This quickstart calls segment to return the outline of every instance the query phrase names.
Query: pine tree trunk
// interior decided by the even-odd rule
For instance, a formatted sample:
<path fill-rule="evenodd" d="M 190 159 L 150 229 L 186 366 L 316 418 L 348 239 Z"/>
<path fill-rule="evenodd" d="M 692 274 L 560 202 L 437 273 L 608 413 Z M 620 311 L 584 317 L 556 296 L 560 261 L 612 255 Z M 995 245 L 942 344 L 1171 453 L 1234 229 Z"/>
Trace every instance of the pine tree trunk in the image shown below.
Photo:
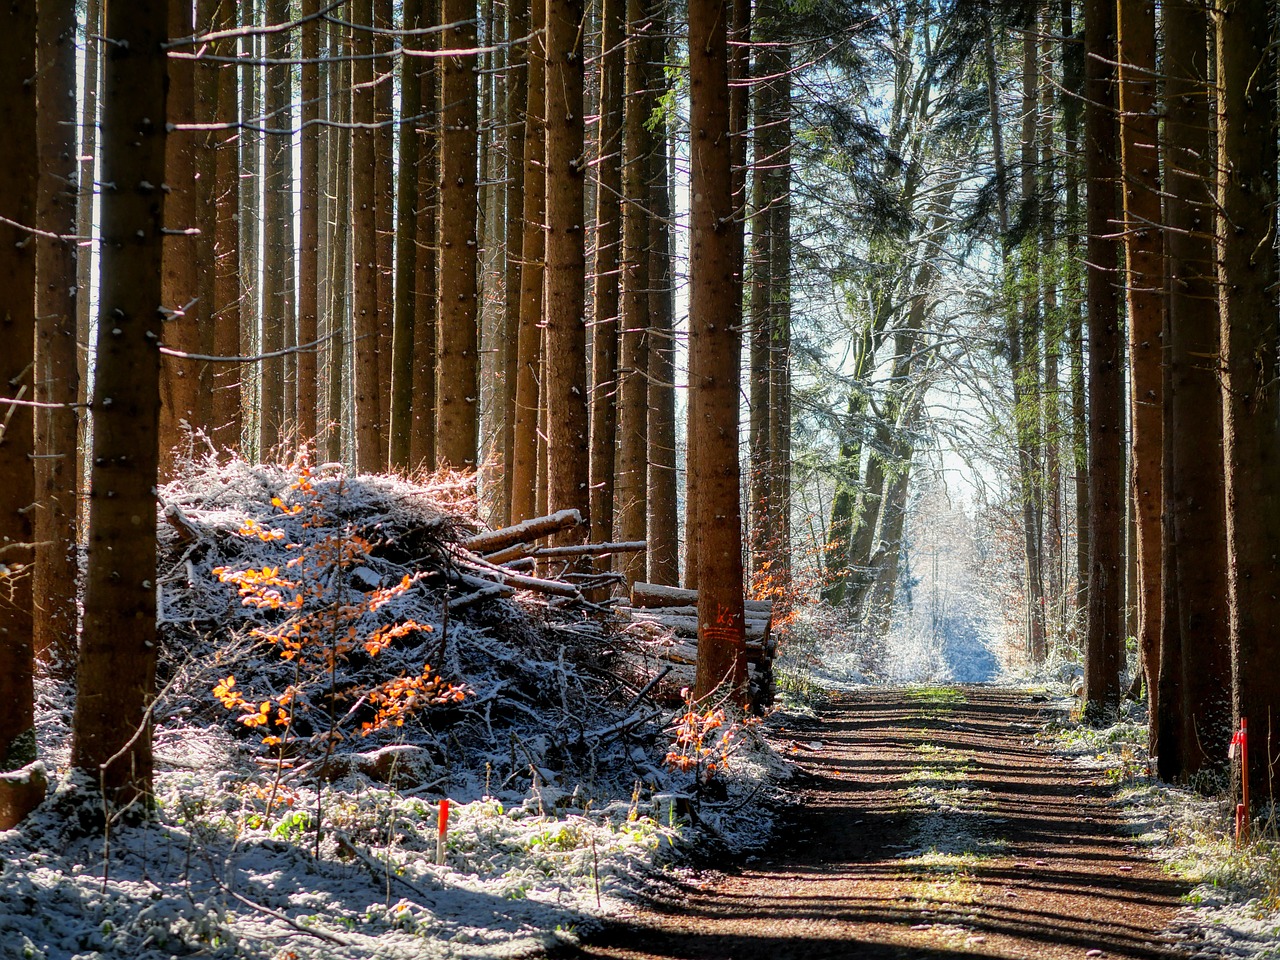
<path fill-rule="evenodd" d="M 36 246 L 27 232 L 14 225 L 36 223 L 38 179 L 36 89 L 30 81 L 36 74 L 36 19 L 34 3 L 12 4 L 0 41 L 0 163 L 0 267 L 0 337 L 6 348 L 0 352 L 0 411 L 5 427 L 0 449 L 0 474 L 5 478 L 0 503 L 0 562 L 6 568 L 4 601 L 0 611 L 0 773 L 15 770 L 36 760 L 33 695 L 33 627 L 31 577 L 33 526 L 30 508 L 35 494 L 31 457 L 34 450 L 34 420 L 32 407 L 11 405 L 7 400 L 29 402 L 33 394 L 32 360 L 35 349 Z M 25 798 L 0 792 L 0 829 L 10 829 L 43 798 Z"/>
<path fill-rule="evenodd" d="M 396 188 L 393 169 L 395 143 L 393 63 L 389 54 L 397 40 L 385 32 L 373 36 L 375 59 L 374 121 L 378 125 L 374 135 L 374 171 L 376 240 L 377 338 L 379 437 L 379 462 L 384 465 L 388 462 L 390 432 L 394 302 L 395 210 Z M 394 0 L 374 0 L 374 25 L 382 31 L 394 29 Z"/>
<path fill-rule="evenodd" d="M 346 373 L 352 360 L 351 344 L 353 292 L 351 282 L 351 159 L 353 148 L 352 131 L 343 126 L 351 121 L 352 98 L 350 89 L 352 74 L 350 30 L 336 23 L 330 25 L 329 50 L 333 62 L 329 69 L 328 111 L 338 125 L 329 129 L 329 177 L 332 218 L 329 246 L 329 319 L 326 348 L 327 389 L 325 399 L 324 447 L 326 460 L 333 462 L 344 460 L 344 405 L 351 377 Z"/>
<path fill-rule="evenodd" d="M 297 318 L 296 393 L 295 423 L 298 440 L 304 444 L 312 442 L 317 436 L 318 345 L 320 284 L 319 267 L 320 258 L 319 181 L 321 168 L 320 155 L 320 132 L 319 45 L 318 0 L 302 0 L 300 90 L 300 123 L 301 129 L 299 163 L 300 198 Z"/>
<path fill-rule="evenodd" d="M 546 0 L 531 0 L 528 90 L 524 146 L 524 185 L 522 259 L 519 325 L 517 340 L 517 372 L 511 469 L 512 504 L 511 519 L 517 523 L 537 515 L 536 491 L 538 473 L 539 391 L 541 376 L 541 335 L 545 241 L 543 226 L 546 217 L 545 144 L 545 77 L 546 59 L 543 34 L 546 23 Z"/>
<path fill-rule="evenodd" d="M 270 132 L 264 138 L 265 151 L 263 249 L 263 305 L 261 327 L 261 352 L 270 355 L 262 361 L 258 417 L 258 458 L 263 459 L 273 456 L 282 443 L 283 431 L 292 415 L 285 402 L 286 359 L 280 353 L 287 345 L 286 329 L 292 321 L 292 298 L 293 278 L 289 267 L 293 249 L 292 156 L 290 67 L 283 65 L 268 65 L 265 71 L 265 126 Z M 292 55 L 288 32 L 276 30 L 266 36 L 268 61 L 286 60 Z M 267 0 L 267 25 L 278 25 L 289 22 L 289 0 Z"/>
<path fill-rule="evenodd" d="M 652 113 L 648 61 L 651 54 L 652 4 L 642 0 L 627 0 L 628 32 L 625 73 L 626 102 L 622 174 L 623 189 L 621 279 L 618 444 L 616 467 L 617 512 L 614 533 L 615 539 L 630 541 L 647 540 L 649 307 L 650 222 L 649 167 L 653 144 L 652 132 L 646 125 Z M 627 586 L 648 575 L 644 554 L 620 554 L 615 557 L 617 568 L 625 577 Z"/>
<path fill-rule="evenodd" d="M 1105 0 L 1085 0 L 1085 166 L 1087 190 L 1087 282 L 1089 345 L 1089 593 L 1084 696 L 1086 717 L 1093 723 L 1111 723 L 1118 714 L 1124 638 L 1124 551 L 1123 547 L 1124 479 L 1123 351 L 1121 347 L 1114 273 L 1117 265 L 1114 219 L 1116 207 L 1115 186 L 1117 171 L 1114 74 L 1115 48 L 1115 6 Z"/>
<path fill-rule="evenodd" d="M 1052 644 L 1061 643 L 1065 630 L 1063 556 L 1064 540 L 1061 455 L 1063 426 L 1060 381 L 1061 354 L 1063 339 L 1063 312 L 1058 300 L 1058 288 L 1061 278 L 1058 214 L 1058 196 L 1056 179 L 1054 98 L 1060 79 L 1052 75 L 1054 12 L 1047 6 L 1042 13 L 1041 57 L 1049 72 L 1040 85 L 1041 118 L 1039 131 L 1041 180 L 1040 245 L 1049 266 L 1042 278 L 1044 289 L 1044 404 L 1046 509 L 1045 554 L 1048 630 Z"/>
<path fill-rule="evenodd" d="M 77 353 L 77 245 L 73 239 L 39 238 L 36 256 L 36 324 L 34 398 L 39 403 L 64 405 L 35 411 L 35 565 L 33 577 L 33 603 L 42 614 L 34 619 L 33 647 L 36 661 L 45 673 L 65 680 L 73 673 L 76 643 L 77 523 L 78 470 L 76 401 L 79 393 Z M 77 227 L 76 82 L 76 22 L 74 4 L 42 2 L 38 6 L 38 128 L 39 176 L 36 218 L 39 229 L 67 238 L 75 236 Z"/>
<path fill-rule="evenodd" d="M 439 141 L 439 118 L 438 61 L 428 57 L 419 76 L 421 106 L 426 115 L 418 127 L 423 133 L 419 149 L 418 192 L 418 214 L 416 222 L 417 264 L 413 352 L 414 366 L 410 463 L 415 470 L 435 470 L 436 341 L 439 300 L 437 265 Z M 438 23 L 439 0 L 425 0 L 425 19 L 427 23 Z M 432 34 L 421 41 L 429 51 L 437 48 L 436 35 Z"/>
<path fill-rule="evenodd" d="M 650 324 L 648 402 L 649 406 L 648 447 L 648 582 L 673 586 L 679 585 L 679 532 L 676 445 L 674 308 L 670 227 L 672 211 L 667 124 L 656 125 L 650 168 L 651 237 L 649 262 L 650 286 L 649 308 Z M 663 40 L 654 41 L 655 79 L 664 75 Z"/>
<path fill-rule="evenodd" d="M 225 357 L 239 356 L 241 347 L 241 265 L 240 164 L 239 151 L 243 131 L 233 128 L 216 132 L 212 192 L 215 198 L 213 250 L 213 300 L 207 315 L 213 320 L 210 342 L 213 355 Z M 241 392 L 242 366 L 232 363 L 209 364 L 201 380 L 208 390 L 210 439 L 219 449 L 238 449 L 241 436 Z M 238 68 L 232 64 L 217 67 L 216 117 L 222 124 L 236 120 L 239 101 Z M 228 0 L 219 0 L 209 23 L 218 32 L 233 30 L 236 24 L 236 5 Z M 236 41 L 232 36 L 210 43 L 215 56 L 230 58 L 236 54 Z"/>
<path fill-rule="evenodd" d="M 751 574 L 753 585 L 765 577 L 771 534 L 769 527 L 772 453 L 770 447 L 770 381 L 771 353 L 774 325 L 772 310 L 773 289 L 771 244 L 777 201 L 774 191 L 777 181 L 771 170 L 779 155 L 777 76 L 782 72 L 781 58 L 758 17 L 756 25 L 757 41 L 755 72 L 757 79 L 754 130 L 755 154 L 752 178 L 752 221 L 750 254 L 749 347 L 749 419 L 748 438 L 750 471 L 749 515 Z M 772 16 L 767 3 L 760 13 Z"/>
<path fill-rule="evenodd" d="M 1132 478 L 1137 538 L 1138 643 L 1149 692 L 1150 718 L 1158 717 L 1161 546 L 1160 539 L 1162 503 L 1160 465 L 1161 454 L 1162 332 L 1164 320 L 1164 235 L 1157 226 L 1161 221 L 1156 72 L 1155 18 L 1150 0 L 1120 0 L 1118 11 L 1119 88 L 1123 192 L 1125 221 L 1131 398 Z"/>
<path fill-rule="evenodd" d="M 1276 797 L 1276 718 L 1280 708 L 1280 598 L 1276 591 L 1280 526 L 1280 364 L 1277 357 L 1280 329 L 1274 290 L 1276 268 L 1271 244 L 1259 240 L 1273 237 L 1276 188 L 1276 67 L 1273 32 L 1259 26 L 1273 21 L 1273 5 L 1257 0 L 1241 0 L 1222 9 L 1216 23 L 1215 45 L 1219 91 L 1217 226 L 1222 355 L 1225 360 L 1222 382 L 1232 654 L 1234 666 L 1234 711 L 1236 718 L 1248 718 L 1251 735 L 1250 797 L 1261 810 Z"/>
<path fill-rule="evenodd" d="M 505 220 L 506 268 L 503 334 L 508 346 L 504 373 L 506 406 L 502 415 L 502 435 L 505 493 L 508 520 L 514 518 L 515 431 L 520 363 L 519 344 L 523 259 L 525 184 L 525 133 L 529 93 L 530 45 L 526 38 L 530 29 L 529 0 L 507 0 L 509 43 L 506 83 L 506 120 L 508 131 L 506 213 Z"/>
<path fill-rule="evenodd" d="M 241 83 L 241 117 L 239 191 L 241 270 L 240 295 L 241 311 L 240 338 L 233 355 L 253 355 L 260 351 L 259 335 L 263 300 L 260 276 L 263 223 L 262 190 L 263 135 L 258 130 L 264 125 L 261 68 L 258 64 L 264 50 L 263 38 L 255 32 L 261 24 L 264 0 L 244 0 L 237 7 L 241 29 L 248 31 L 240 40 L 242 56 L 246 62 Z M 238 402 L 240 428 L 233 439 L 238 445 L 242 438 L 251 448 L 254 400 L 258 395 L 261 373 L 258 363 L 249 363 L 240 367 L 241 378 Z"/>
<path fill-rule="evenodd" d="M 1080 262 L 1080 155 L 1079 132 L 1081 108 L 1080 99 L 1074 94 L 1084 82 L 1083 46 L 1076 30 L 1073 14 L 1073 0 L 1062 0 L 1061 14 L 1062 28 L 1063 94 L 1061 99 L 1066 159 L 1064 193 L 1067 257 L 1071 280 L 1064 299 L 1072 303 L 1079 285 L 1079 276 L 1074 265 Z M 1090 494 L 1088 480 L 1085 382 L 1084 367 L 1084 315 L 1078 307 L 1069 307 L 1067 330 L 1069 351 L 1071 404 L 1070 424 L 1076 516 L 1076 584 L 1074 617 L 1078 620 L 1087 615 L 1089 535 L 1087 520 Z"/>
<path fill-rule="evenodd" d="M 600 114 L 597 148 L 597 190 L 593 306 L 591 441 L 590 473 L 592 525 L 598 539 L 612 537 L 617 416 L 621 215 L 625 58 L 624 42 L 626 19 L 625 0 L 603 0 L 601 7 Z"/>
<path fill-rule="evenodd" d="M 111 321 L 99 324 L 94 394 L 95 422 L 90 500 L 89 549 L 71 759 L 113 802 L 128 803 L 151 792 L 152 770 L 149 708 L 154 694 L 156 651 L 156 544 L 154 523 L 156 505 L 161 279 L 165 153 L 165 41 L 168 3 L 156 0 L 111 5 L 104 32 L 114 45 L 104 69 L 103 180 L 130 188 L 107 191 L 102 198 L 102 275 L 101 316 Z"/>
<path fill-rule="evenodd" d="M 584 183 L 585 175 L 583 109 L 584 78 L 584 5 L 582 0 L 548 0 L 547 14 L 546 129 L 547 225 L 546 257 L 547 409 L 555 414 L 548 417 L 549 468 L 548 473 L 548 512 L 576 508 L 590 523 L 588 386 L 586 366 Z M 582 533 L 568 528 L 553 537 L 556 542 L 566 544 L 581 538 Z"/>
<path fill-rule="evenodd" d="M 94 221 L 93 214 L 97 182 L 99 71 L 101 56 L 101 0 L 87 0 L 84 30 L 84 52 L 81 90 L 79 196 L 77 211 L 77 236 L 90 236 Z M 87 403 L 88 379 L 87 361 L 90 324 L 90 291 L 93 273 L 94 246 L 85 246 L 77 262 L 77 289 L 85 294 L 77 298 L 77 343 L 80 348 L 78 357 L 79 403 Z M 81 449 L 85 449 L 87 413 L 80 416 Z"/>
<path fill-rule="evenodd" d="M 436 448 L 438 466 L 454 469 L 475 469 L 477 465 L 478 415 L 477 234 L 478 201 L 476 164 L 477 88 L 475 52 L 440 60 L 442 119 L 439 230 L 439 312 L 437 340 L 437 405 Z M 476 0 L 442 0 L 442 23 L 448 25 L 441 35 L 443 48 L 473 51 L 476 46 Z"/>
<path fill-rule="evenodd" d="M 1224 765 L 1230 726 L 1230 653 L 1224 473 L 1220 390 L 1218 379 L 1219 337 L 1213 240 L 1205 226 L 1214 218 L 1206 185 L 1214 180 L 1210 95 L 1203 78 L 1209 74 L 1205 46 L 1209 20 L 1202 6 L 1193 0 L 1171 0 L 1165 6 L 1167 135 L 1167 250 L 1170 275 L 1169 314 L 1170 423 L 1163 442 L 1172 449 L 1171 473 L 1163 478 L 1171 498 L 1178 610 L 1164 613 L 1177 618 L 1183 675 L 1181 703 L 1174 708 L 1181 724 L 1180 776 Z"/>
<path fill-rule="evenodd" d="M 397 227 L 395 237 L 396 258 L 394 319 L 392 345 L 392 366 L 389 465 L 392 470 L 402 470 L 413 465 L 410 460 L 412 428 L 415 323 L 417 308 L 417 241 L 415 225 L 419 209 L 418 187 L 421 140 L 416 131 L 422 124 L 421 71 L 430 67 L 426 59 L 406 56 L 401 61 L 401 130 L 399 143 Z M 403 12 L 405 30 L 421 30 L 427 24 L 423 14 L 423 0 L 407 0 Z"/>
<path fill-rule="evenodd" d="M 376 135 L 371 125 L 376 121 L 372 35 L 358 26 L 373 23 L 373 0 L 355 0 L 351 17 L 357 26 L 352 32 L 353 53 L 351 90 L 353 131 L 350 179 L 354 322 L 351 370 L 354 388 L 354 430 L 357 469 L 361 472 L 375 472 L 383 469 L 386 460 L 381 454 L 380 426 L 382 422 L 379 352 L 380 325 L 379 321 L 377 243 Z"/>
<path fill-rule="evenodd" d="M 164 238 L 162 299 L 167 319 L 163 327 L 163 345 L 188 354 L 202 353 L 200 316 L 204 312 L 199 289 L 197 238 L 187 232 L 196 229 L 201 208 L 197 170 L 198 137 L 194 132 L 174 130 L 166 139 L 165 183 L 171 186 L 165 205 L 167 234 Z M 207 419 L 202 407 L 207 396 L 200 390 L 200 362 L 164 355 L 161 360 L 159 441 L 161 482 L 172 480 L 175 456 L 183 443 L 184 423 L 199 428 Z M 191 124 L 195 119 L 195 64 L 191 59 L 173 58 L 168 61 L 168 107 L 171 124 Z M 194 33 L 190 5 L 177 3 L 170 5 L 168 30 L 171 37 L 187 37 Z"/>
<path fill-rule="evenodd" d="M 691 173 L 690 198 L 690 384 L 697 397 L 697 418 L 691 431 L 690 456 L 696 459 L 698 508 L 698 660 L 694 696 L 701 699 L 721 689 L 742 705 L 747 699 L 744 627 L 744 594 L 738 454 L 739 384 L 738 334 L 731 322 L 741 311 L 740 257 L 735 258 L 732 161 L 729 137 L 729 96 L 727 39 L 728 5 L 724 0 L 708 0 L 689 7 Z"/>
<path fill-rule="evenodd" d="M 779 155 L 771 173 L 777 184 L 773 191 L 776 198 L 770 241 L 771 322 L 769 396 L 769 461 L 768 475 L 770 480 L 769 507 L 771 537 L 769 547 L 771 595 L 786 605 L 791 587 L 791 257 L 791 68 L 789 48 L 782 47 L 782 76 L 779 80 L 777 108 Z"/>
<path fill-rule="evenodd" d="M 1018 256 L 1022 302 L 1018 307 L 1011 307 L 1008 337 L 1013 378 L 1013 390 L 1023 522 L 1024 568 L 1028 622 L 1028 651 L 1034 664 L 1044 663 L 1046 655 L 1042 522 L 1044 495 L 1040 450 L 1043 427 L 1041 412 L 1039 348 L 1041 319 L 1039 296 L 1039 260 L 1036 235 L 1033 231 L 1024 238 Z M 1023 76 L 1021 154 L 1022 203 L 1030 204 L 1035 196 L 1038 155 L 1036 116 L 1038 73 L 1037 44 L 1029 22 L 1023 32 Z"/>

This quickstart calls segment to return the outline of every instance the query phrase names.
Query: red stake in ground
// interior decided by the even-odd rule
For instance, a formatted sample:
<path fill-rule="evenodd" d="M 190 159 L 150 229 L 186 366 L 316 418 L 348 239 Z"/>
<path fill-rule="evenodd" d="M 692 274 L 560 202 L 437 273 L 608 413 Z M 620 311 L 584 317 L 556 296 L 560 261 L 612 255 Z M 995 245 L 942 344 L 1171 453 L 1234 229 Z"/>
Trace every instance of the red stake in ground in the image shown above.
<path fill-rule="evenodd" d="M 1247 738 L 1247 718 L 1242 717 L 1239 728 L 1232 737 L 1229 757 L 1234 759 L 1238 750 L 1240 762 L 1242 790 L 1242 801 L 1238 804 L 1236 812 L 1236 847 L 1247 841 L 1249 829 L 1249 784 Z"/>

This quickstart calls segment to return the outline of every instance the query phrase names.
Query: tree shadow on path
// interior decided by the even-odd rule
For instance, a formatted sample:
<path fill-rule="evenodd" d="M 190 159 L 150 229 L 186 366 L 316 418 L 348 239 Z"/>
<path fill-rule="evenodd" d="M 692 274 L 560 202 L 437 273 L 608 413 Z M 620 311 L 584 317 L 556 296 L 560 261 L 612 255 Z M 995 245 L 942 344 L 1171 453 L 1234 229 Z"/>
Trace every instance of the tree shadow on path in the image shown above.
<path fill-rule="evenodd" d="M 611 920 L 588 943 L 564 956 L 677 960 L 854 957 L 1163 958 L 1184 956 L 1167 935 L 1186 889 L 1137 852 L 1118 811 L 1107 803 L 1114 788 L 1092 772 L 1076 770 L 1032 740 L 1044 707 L 1020 691 L 966 686 L 962 695 L 934 696 L 927 691 L 879 690 L 836 696 L 823 709 L 822 749 L 802 757 L 809 784 L 772 856 L 723 873 L 695 873 L 656 889 L 649 902 L 630 916 Z"/>

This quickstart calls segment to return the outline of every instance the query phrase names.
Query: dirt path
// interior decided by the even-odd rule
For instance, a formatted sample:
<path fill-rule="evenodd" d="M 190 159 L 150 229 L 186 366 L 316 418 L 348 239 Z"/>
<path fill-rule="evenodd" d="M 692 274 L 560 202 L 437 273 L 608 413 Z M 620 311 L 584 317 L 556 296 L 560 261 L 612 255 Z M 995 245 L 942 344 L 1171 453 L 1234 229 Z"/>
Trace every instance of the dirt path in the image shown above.
<path fill-rule="evenodd" d="M 668 890 L 648 908 L 617 919 L 575 955 L 596 958 L 857 958 L 981 956 L 1018 958 L 1181 957 L 1159 932 L 1168 929 L 1183 889 L 1128 845 L 1118 814 L 1104 802 L 1110 791 L 1104 777 L 1085 776 L 1030 742 L 1043 706 L 1022 693 L 986 687 L 926 691 L 880 691 L 840 697 L 827 706 L 822 726 L 794 732 L 799 745 L 821 739 L 821 747 L 797 753 L 811 779 L 797 826 L 775 857 L 730 873 L 699 874 Z"/>

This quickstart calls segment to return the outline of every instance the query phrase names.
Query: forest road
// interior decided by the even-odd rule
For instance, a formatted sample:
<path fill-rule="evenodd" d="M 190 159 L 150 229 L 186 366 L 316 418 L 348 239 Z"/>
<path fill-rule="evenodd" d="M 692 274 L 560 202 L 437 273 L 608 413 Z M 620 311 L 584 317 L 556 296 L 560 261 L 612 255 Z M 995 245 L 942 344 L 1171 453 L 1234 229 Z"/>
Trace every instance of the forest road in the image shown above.
<path fill-rule="evenodd" d="M 837 695 L 823 708 L 821 724 L 795 732 L 798 758 L 809 777 L 793 823 L 769 858 L 719 872 L 698 872 L 660 890 L 651 902 L 611 921 L 585 944 L 560 957 L 699 960 L 987 957 L 1014 958 L 1167 958 L 1184 956 L 1167 932 L 1187 888 L 1165 875 L 1130 842 L 1120 812 L 1105 802 L 1114 789 L 1104 772 L 1077 770 L 1032 739 L 1047 705 L 1022 692 L 1000 688 L 966 687 L 876 691 Z"/>

